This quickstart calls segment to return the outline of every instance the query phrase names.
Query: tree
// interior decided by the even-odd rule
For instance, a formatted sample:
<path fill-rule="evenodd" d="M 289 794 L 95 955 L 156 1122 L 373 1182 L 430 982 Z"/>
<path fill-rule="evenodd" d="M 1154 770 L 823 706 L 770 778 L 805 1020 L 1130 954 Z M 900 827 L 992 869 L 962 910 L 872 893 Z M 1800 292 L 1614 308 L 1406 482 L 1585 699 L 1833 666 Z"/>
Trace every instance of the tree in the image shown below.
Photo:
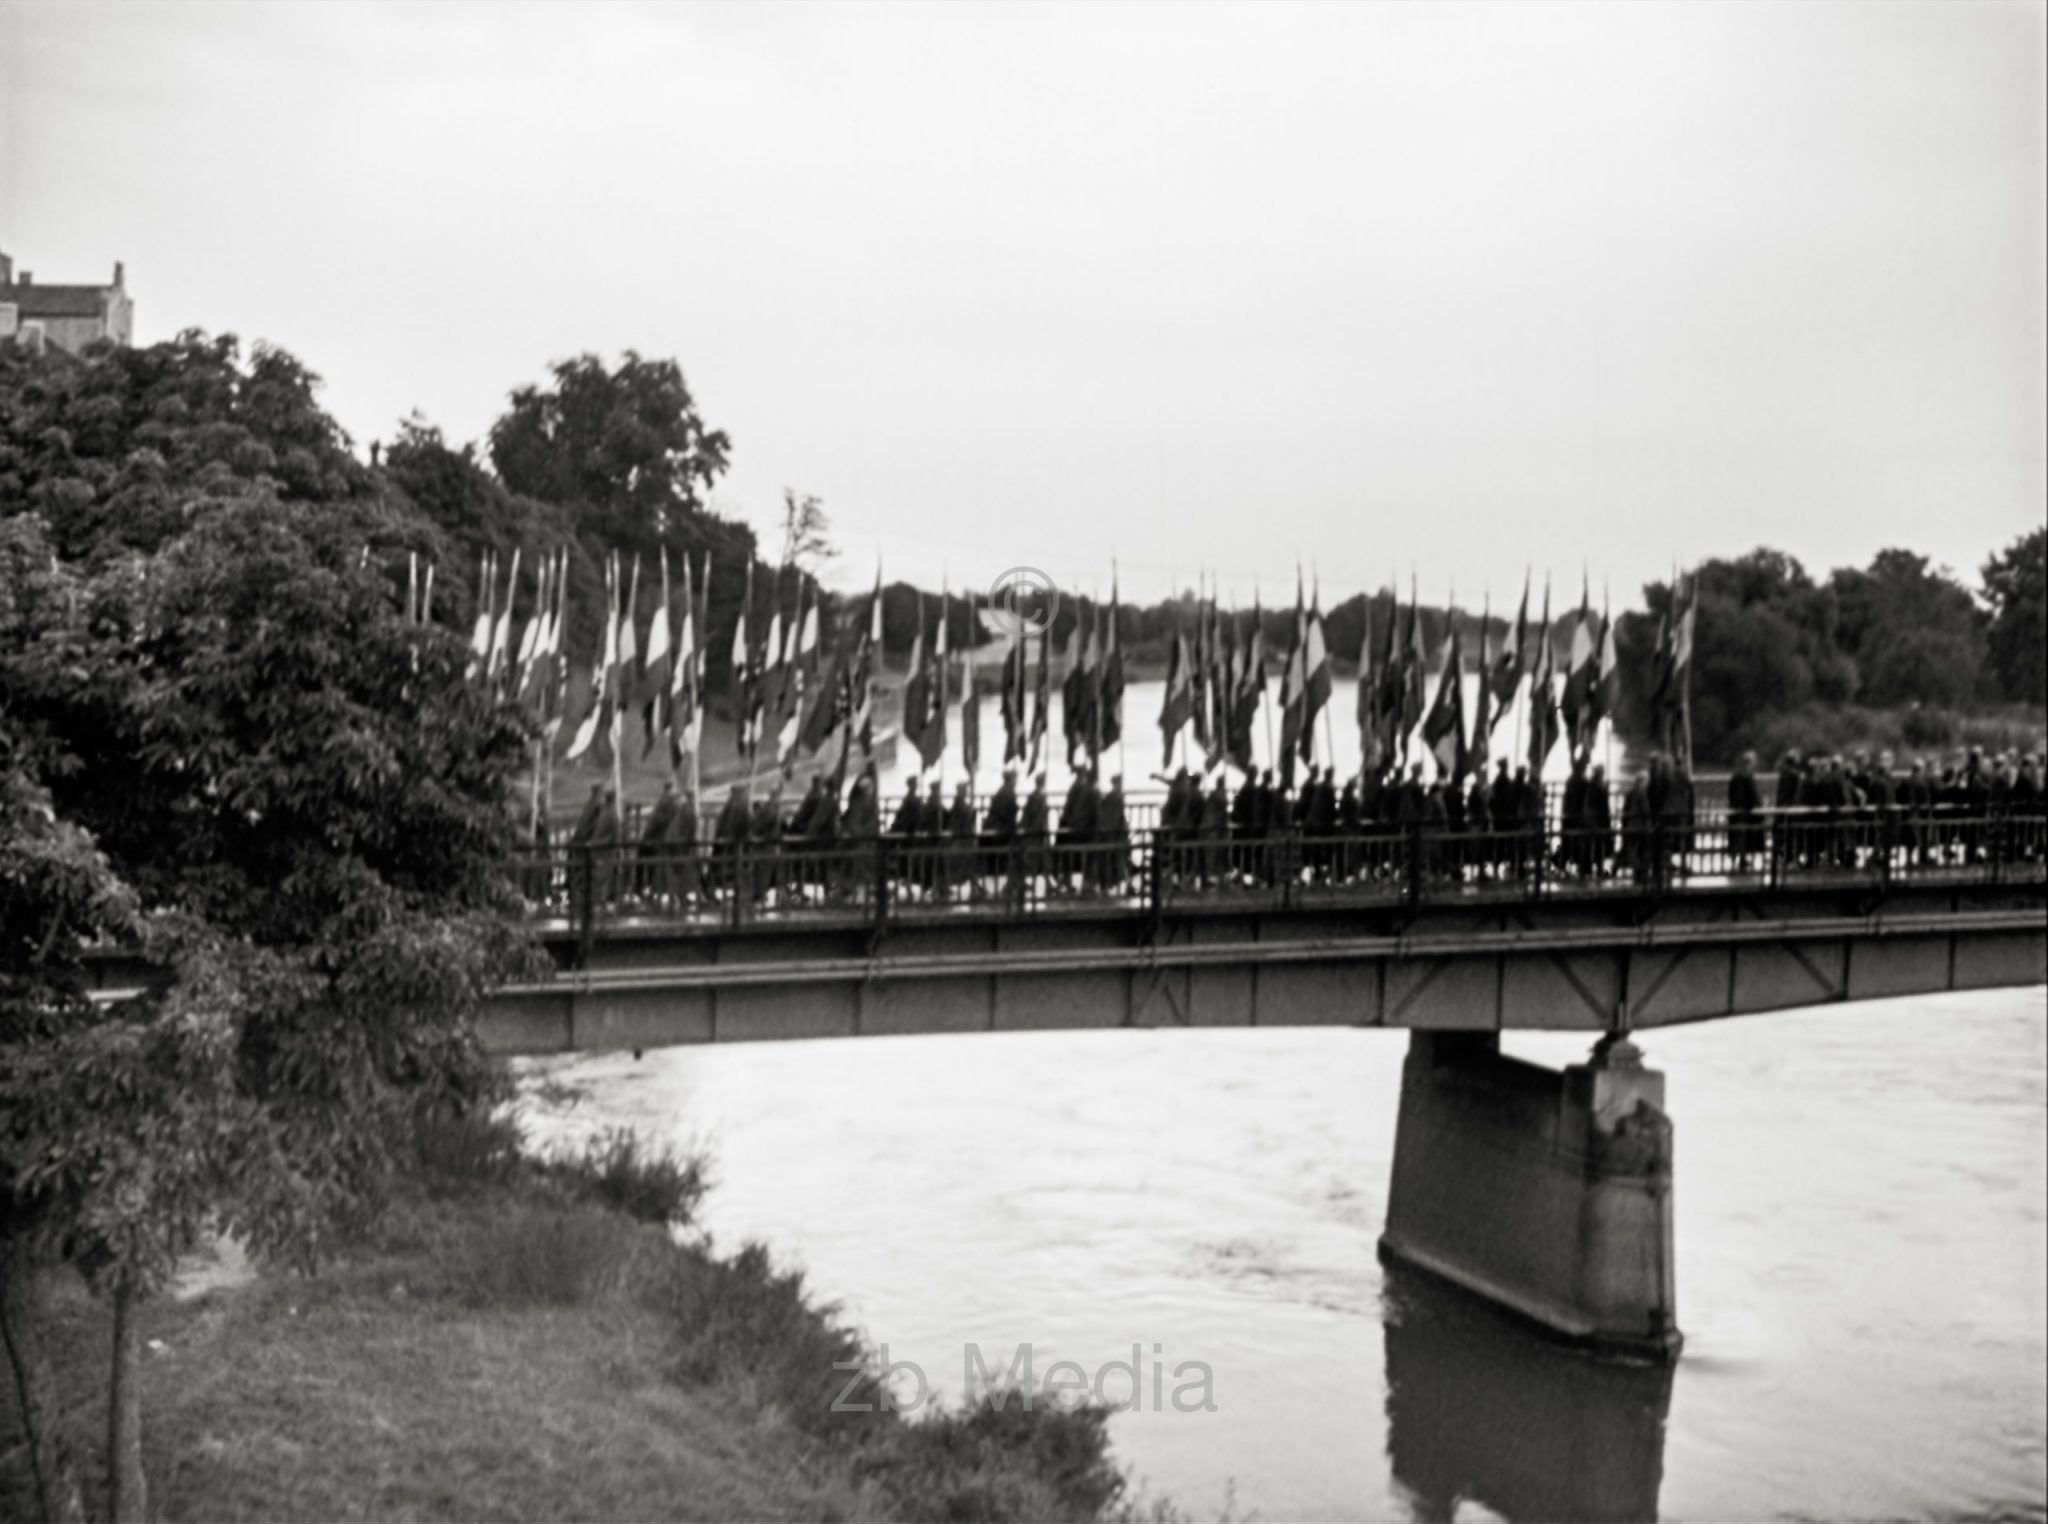
<path fill-rule="evenodd" d="M 1988 635 L 1990 662 L 2007 699 L 2038 705 L 2048 702 L 2048 624 L 2048 530 L 2038 526 L 1987 561 L 1982 570 L 1985 596 L 1992 609 Z"/>
<path fill-rule="evenodd" d="M 1839 569 L 1829 581 L 1839 614 L 1836 632 L 1837 645 L 1856 665 L 1860 679 L 1856 697 L 1879 706 L 1918 703 L 1953 705 L 1967 702 L 1977 691 L 1984 662 L 1983 619 L 1968 591 L 1921 555 L 1897 548 L 1880 551 L 1867 570 Z"/>
<path fill-rule="evenodd" d="M 819 564 L 838 555 L 838 550 L 830 538 L 830 523 L 821 499 L 813 495 L 798 496 L 794 489 L 786 488 L 784 494 L 783 562 L 813 573 Z"/>
<path fill-rule="evenodd" d="M 61 1259 L 107 1296 L 113 1319 L 108 1468 L 113 1516 L 142 1517 L 136 1308 L 203 1230 L 232 1230 L 261 1255 L 306 1265 L 339 1228 L 374 1211 L 417 1116 L 494 1093 L 469 1021 L 479 994 L 521 958 L 502 875 L 508 783 L 527 739 L 521 715 L 469 685 L 459 638 L 401 622 L 384 560 L 394 540 L 431 531 L 369 474 L 323 457 L 340 435 L 313 405 L 304 370 L 275 353 L 241 371 L 230 351 L 190 336 L 173 345 L 0 370 L 0 453 L 32 502 L 75 508 L 60 528 L 35 513 L 0 517 L 0 806 L 7 813 L 7 894 L 0 898 L 0 1213 L 10 1229 L 0 1284 L 9 1348 L 34 1324 L 41 1268 Z M 73 973 L 90 940 L 122 936 L 162 972 L 158 987 L 104 1007 L 79 998 Z M 47 1517 L 68 1515 L 59 1449 L 20 1361 L 12 1361 Z M 153 395 L 202 399 L 204 408 L 145 410 L 71 430 L 140 375 Z M 256 453 L 208 454 L 222 427 L 307 459 L 274 476 Z M 147 449 L 164 464 L 104 500 L 90 477 Z M 16 431 L 25 416 L 72 434 L 67 449 L 42 448 Z M 94 496 L 76 504 L 52 487 L 83 478 Z"/>
<path fill-rule="evenodd" d="M 608 370 L 597 356 L 587 354 L 553 365 L 551 388 L 523 387 L 512 392 L 511 407 L 490 429 L 490 451 L 496 474 L 510 491 L 567 508 L 578 517 L 580 531 L 597 535 L 610 547 L 655 551 L 663 542 L 682 549 L 679 528 L 705 512 L 702 496 L 726 470 L 730 443 L 725 433 L 705 426 L 676 361 L 647 361 L 629 349 L 617 370 Z"/>

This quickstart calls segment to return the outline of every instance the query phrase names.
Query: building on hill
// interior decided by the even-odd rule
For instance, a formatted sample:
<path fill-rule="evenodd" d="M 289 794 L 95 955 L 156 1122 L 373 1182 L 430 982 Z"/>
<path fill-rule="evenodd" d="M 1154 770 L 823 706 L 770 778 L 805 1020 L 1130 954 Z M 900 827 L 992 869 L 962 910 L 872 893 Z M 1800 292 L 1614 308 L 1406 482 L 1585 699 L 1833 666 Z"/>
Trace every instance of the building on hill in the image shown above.
<path fill-rule="evenodd" d="M 36 283 L 31 272 L 24 270 L 17 276 L 12 258 L 0 250 L 0 341 L 36 346 L 53 345 L 75 355 L 96 340 L 107 339 L 123 347 L 131 342 L 133 303 L 125 289 L 123 264 L 115 262 L 111 284 L 103 285 L 48 285 Z"/>

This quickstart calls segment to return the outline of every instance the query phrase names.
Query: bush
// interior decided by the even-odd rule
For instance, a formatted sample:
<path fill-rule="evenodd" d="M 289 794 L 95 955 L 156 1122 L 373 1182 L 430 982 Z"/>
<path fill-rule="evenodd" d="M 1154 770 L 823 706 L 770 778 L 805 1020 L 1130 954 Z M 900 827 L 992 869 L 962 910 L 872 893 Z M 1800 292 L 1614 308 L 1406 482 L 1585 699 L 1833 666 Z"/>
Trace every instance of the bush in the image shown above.
<path fill-rule="evenodd" d="M 727 1386 L 806 1434 L 842 1440 L 880 1429 L 894 1419 L 893 1405 L 881 1382 L 877 1363 L 856 1334 L 837 1322 L 834 1307 L 811 1305 L 800 1272 L 776 1273 L 763 1246 L 749 1243 L 730 1259 L 719 1259 L 699 1249 L 683 1249 L 661 1298 L 680 1336 L 671 1373 L 685 1383 Z"/>
<path fill-rule="evenodd" d="M 473 1305 L 526 1306 L 573 1306 L 616 1298 L 642 1282 L 642 1274 L 665 1245 L 640 1226 L 610 1210 L 586 1203 L 560 1203 L 509 1198 L 502 1214 L 462 1237 L 465 1253 L 455 1272 L 458 1291 Z"/>
<path fill-rule="evenodd" d="M 889 1494 L 894 1516 L 906 1519 L 998 1524 L 1011 1520 L 1095 1520 L 1125 1491 L 1125 1479 L 1108 1460 L 1107 1409 L 1090 1403 L 1072 1407 L 1029 1399 L 1026 1393 L 1007 1391 L 986 1394 L 960 1411 L 902 1426 L 880 1450 L 862 1457 L 859 1468 Z"/>
<path fill-rule="evenodd" d="M 477 1108 L 473 1110 L 422 1115 L 413 1124 L 413 1151 L 423 1172 L 447 1182 L 479 1184 L 506 1182 L 524 1162 L 524 1133 L 515 1113 Z"/>
<path fill-rule="evenodd" d="M 582 1198 L 612 1208 L 637 1221 L 672 1228 L 690 1223 L 710 1183 L 709 1160 L 702 1152 L 683 1156 L 666 1147 L 654 1151 L 629 1130 L 612 1129 L 586 1142 L 581 1153 L 554 1159 L 547 1171 Z"/>

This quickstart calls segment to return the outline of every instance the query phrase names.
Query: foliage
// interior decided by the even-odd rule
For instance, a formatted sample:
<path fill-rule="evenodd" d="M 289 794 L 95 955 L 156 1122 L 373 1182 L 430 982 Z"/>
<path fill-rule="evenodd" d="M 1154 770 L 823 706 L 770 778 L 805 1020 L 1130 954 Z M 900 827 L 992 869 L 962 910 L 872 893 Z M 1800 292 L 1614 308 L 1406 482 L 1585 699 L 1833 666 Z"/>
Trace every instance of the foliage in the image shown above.
<path fill-rule="evenodd" d="M 586 1142 L 581 1152 L 555 1161 L 552 1172 L 584 1197 L 641 1222 L 671 1228 L 689 1225 L 710 1183 L 708 1159 L 700 1152 L 684 1156 L 669 1148 L 653 1149 L 629 1129 L 612 1129 Z"/>
<path fill-rule="evenodd" d="M 2038 526 L 1986 562 L 1982 572 L 1986 597 L 1992 609 L 1988 635 L 1991 665 L 2008 700 L 2038 705 L 2048 702 L 2048 530 Z"/>
<path fill-rule="evenodd" d="M 244 368 L 233 340 L 186 335 L 172 344 L 70 357 L 0 356 L 0 461 L 9 509 L 0 519 L 0 678 L 15 851 L 32 858 L 8 890 L 9 922 L 57 929 L 8 936 L 0 1026 L 0 1195 L 7 1217 L 114 1294 L 117 1326 L 203 1229 L 226 1227 L 262 1253 L 308 1263 L 337 1228 L 374 1210 L 419 1109 L 463 1103 L 494 1088 L 467 1019 L 482 989 L 516 965 L 519 943 L 504 918 L 505 789 L 527 735 L 522 718 L 466 682 L 461 642 L 401 622 L 384 557 L 432 531 L 347 455 L 345 438 L 313 401 L 314 378 L 282 351 L 259 349 Z M 103 1007 L 78 999 L 71 972 L 94 941 L 123 937 L 165 975 L 161 988 Z M 117 1514 L 140 1511 L 139 1472 L 114 1494 Z"/>

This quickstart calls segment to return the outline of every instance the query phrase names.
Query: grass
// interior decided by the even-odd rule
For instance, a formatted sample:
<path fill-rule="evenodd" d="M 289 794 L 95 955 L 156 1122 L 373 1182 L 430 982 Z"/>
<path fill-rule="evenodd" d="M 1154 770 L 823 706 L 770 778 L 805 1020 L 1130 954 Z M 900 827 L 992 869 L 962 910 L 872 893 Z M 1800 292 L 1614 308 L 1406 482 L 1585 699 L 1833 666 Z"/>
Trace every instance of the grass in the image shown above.
<path fill-rule="evenodd" d="M 425 1164 L 372 1231 L 314 1277 L 274 1276 L 147 1308 L 143 1381 L 152 1516 L 162 1520 L 928 1520 L 966 1523 L 1135 1517 L 1108 1457 L 1104 1415 L 988 1400 L 962 1412 L 906 1420 L 873 1399 L 873 1356 L 757 1246 L 727 1258 L 673 1238 L 662 1224 L 686 1218 L 702 1188 L 702 1165 L 606 1139 L 575 1160 L 507 1164 L 501 1123 L 440 1128 L 422 1141 Z M 74 1282 L 57 1287 L 51 1342 L 69 1437 L 87 1475 L 95 1468 L 107 1340 L 105 1311 Z M 0 1518 L 33 1518 L 9 1384 L 0 1382 Z M 872 1412 L 833 1412 L 849 1366 L 865 1363 Z"/>

